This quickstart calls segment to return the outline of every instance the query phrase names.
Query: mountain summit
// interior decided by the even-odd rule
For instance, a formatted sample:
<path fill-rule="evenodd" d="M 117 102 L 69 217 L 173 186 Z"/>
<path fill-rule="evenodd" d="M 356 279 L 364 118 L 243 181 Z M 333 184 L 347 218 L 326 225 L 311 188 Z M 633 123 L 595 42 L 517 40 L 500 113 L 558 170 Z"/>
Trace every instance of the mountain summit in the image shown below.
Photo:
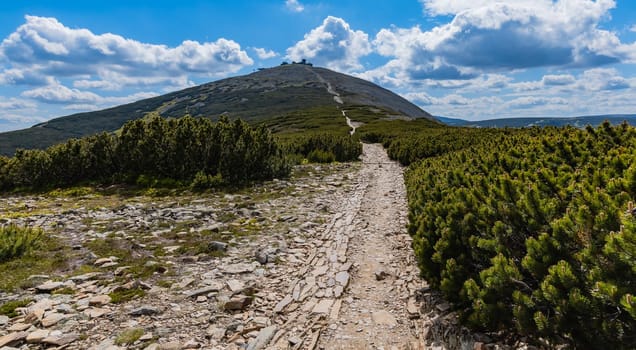
<path fill-rule="evenodd" d="M 325 107 L 343 108 L 366 106 L 388 117 L 426 118 L 434 120 L 431 115 L 398 95 L 373 83 L 344 74 L 306 64 L 284 64 L 275 68 L 262 69 L 247 75 L 225 79 L 120 106 L 93 112 L 80 113 L 53 119 L 26 129 L 4 133 L 0 133 L 0 154 L 11 155 L 19 148 L 42 148 L 73 138 L 81 137 L 105 131 L 110 132 L 117 130 L 127 121 L 141 118 L 150 113 L 156 113 L 164 117 L 180 117 L 188 114 L 194 116 L 217 118 L 221 115 L 226 115 L 232 118 L 241 118 L 252 123 L 265 122 L 269 119 L 309 110 L 316 110 Z"/>

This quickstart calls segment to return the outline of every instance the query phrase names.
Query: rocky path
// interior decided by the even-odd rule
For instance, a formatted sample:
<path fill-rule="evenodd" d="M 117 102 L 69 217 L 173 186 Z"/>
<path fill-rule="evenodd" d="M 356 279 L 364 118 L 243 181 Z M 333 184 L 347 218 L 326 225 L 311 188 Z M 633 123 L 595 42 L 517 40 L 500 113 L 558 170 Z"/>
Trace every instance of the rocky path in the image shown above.
<path fill-rule="evenodd" d="M 380 145 L 365 145 L 360 177 L 364 180 L 364 194 L 360 205 L 348 230 L 350 242 L 347 252 L 347 260 L 353 263 L 349 286 L 344 296 L 346 301 L 340 309 L 340 316 L 332 320 L 328 329 L 320 342 L 320 346 L 325 349 L 401 349 L 416 348 L 418 343 L 417 326 L 409 319 L 419 313 L 411 293 L 420 287 L 410 248 L 410 239 L 406 233 L 406 199 L 401 167 L 388 159 L 385 152 Z"/>

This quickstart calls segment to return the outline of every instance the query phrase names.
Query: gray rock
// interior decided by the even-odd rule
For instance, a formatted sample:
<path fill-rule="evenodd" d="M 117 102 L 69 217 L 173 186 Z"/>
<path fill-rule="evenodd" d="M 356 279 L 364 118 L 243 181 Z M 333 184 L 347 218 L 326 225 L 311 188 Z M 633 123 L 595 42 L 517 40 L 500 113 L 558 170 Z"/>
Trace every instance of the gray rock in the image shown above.
<path fill-rule="evenodd" d="M 228 248 L 228 243 L 217 241 L 213 241 L 207 244 L 208 251 L 213 251 L 226 252 Z"/>
<path fill-rule="evenodd" d="M 341 271 L 337 273 L 335 277 L 336 282 L 339 283 L 344 289 L 348 285 L 350 277 L 349 273 L 345 271 Z"/>
<path fill-rule="evenodd" d="M 5 325 L 9 323 L 10 318 L 9 317 L 4 315 L 0 315 L 0 327 L 6 326 Z"/>
<path fill-rule="evenodd" d="M 195 297 L 213 292 L 217 292 L 223 289 L 223 285 L 219 283 L 215 283 L 215 284 L 208 286 L 192 291 L 188 292 L 186 295 L 188 297 Z"/>
<path fill-rule="evenodd" d="M 64 286 L 64 282 L 56 282 L 52 281 L 48 281 L 35 287 L 38 292 L 49 293 Z"/>
<path fill-rule="evenodd" d="M 248 344 L 247 350 L 260 350 L 265 348 L 273 338 L 277 331 L 277 326 L 270 326 L 262 329 L 259 333 L 255 339 Z"/>
<path fill-rule="evenodd" d="M 141 306 L 129 312 L 129 315 L 134 316 L 150 316 L 160 314 L 162 313 L 162 310 L 158 308 L 150 306 Z"/>
<path fill-rule="evenodd" d="M 285 307 L 286 307 L 293 301 L 293 297 L 292 296 L 288 294 L 274 307 L 274 313 L 281 313 Z"/>
<path fill-rule="evenodd" d="M 50 335 L 50 336 L 42 340 L 42 343 L 58 346 L 63 346 L 71 343 L 75 341 L 79 338 L 79 334 L 73 333 L 69 334 L 55 335 Z"/>

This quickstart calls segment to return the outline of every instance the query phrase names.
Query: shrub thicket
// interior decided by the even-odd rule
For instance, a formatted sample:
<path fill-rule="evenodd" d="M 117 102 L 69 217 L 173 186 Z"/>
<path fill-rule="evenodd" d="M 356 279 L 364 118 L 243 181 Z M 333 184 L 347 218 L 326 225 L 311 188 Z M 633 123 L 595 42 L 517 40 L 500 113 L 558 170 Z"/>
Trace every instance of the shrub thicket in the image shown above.
<path fill-rule="evenodd" d="M 333 133 L 319 133 L 306 135 L 299 134 L 292 138 L 288 138 L 283 142 L 283 146 L 287 153 L 292 155 L 297 154 L 313 162 L 318 162 L 327 163 L 333 161 L 345 162 L 357 160 L 362 153 L 362 145 L 358 140 L 347 135 L 341 135 Z"/>
<path fill-rule="evenodd" d="M 290 170 L 290 165 L 274 138 L 265 127 L 253 128 L 241 120 L 231 121 L 224 117 L 216 123 L 204 118 L 185 117 L 177 119 L 164 119 L 154 115 L 153 117 L 127 122 L 117 134 L 104 133 L 80 139 L 74 139 L 44 150 L 18 150 L 13 158 L 0 158 L 0 189 L 25 188 L 37 189 L 69 186 L 88 181 L 101 183 L 124 182 L 150 185 L 163 184 L 175 185 L 192 182 L 199 173 L 197 186 L 202 186 L 202 175 L 212 177 L 215 181 L 206 181 L 205 184 L 218 184 L 220 178 L 226 184 L 239 185 L 250 181 L 267 179 L 287 175 Z"/>
<path fill-rule="evenodd" d="M 532 338 L 571 343 L 580 348 L 601 348 L 632 349 L 636 347 L 636 220 L 632 202 L 636 197 L 636 130 L 626 125 L 611 127 L 607 122 L 597 129 L 551 128 L 494 133 L 469 147 L 412 164 L 406 175 L 409 198 L 410 231 L 421 272 L 432 286 L 441 290 L 470 325 L 488 331 L 513 330 Z"/>

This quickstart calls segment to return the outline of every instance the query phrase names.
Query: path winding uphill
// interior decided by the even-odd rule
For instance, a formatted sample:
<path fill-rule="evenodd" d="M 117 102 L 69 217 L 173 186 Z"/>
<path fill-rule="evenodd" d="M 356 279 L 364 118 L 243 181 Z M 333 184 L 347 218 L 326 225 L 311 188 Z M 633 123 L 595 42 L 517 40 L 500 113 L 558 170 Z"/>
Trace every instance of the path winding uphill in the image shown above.
<path fill-rule="evenodd" d="M 360 175 L 364 180 L 364 193 L 362 202 L 350 228 L 350 243 L 347 252 L 347 260 L 353 264 L 349 286 L 344 297 L 346 301 L 341 309 L 339 318 L 330 324 L 320 344 L 325 349 L 396 349 L 415 348 L 417 343 L 417 327 L 410 321 L 407 306 L 411 294 L 409 286 L 413 289 L 418 288 L 417 275 L 410 249 L 410 239 L 406 233 L 406 198 L 401 166 L 390 161 L 381 145 L 368 145 L 364 146 L 363 165 Z"/>
<path fill-rule="evenodd" d="M 282 299 L 276 309 L 282 311 L 291 303 L 294 310 L 302 310 L 285 323 L 293 325 L 304 324 L 306 328 L 298 342 L 300 348 L 345 349 L 404 349 L 417 348 L 417 334 L 422 334 L 417 323 L 410 320 L 409 311 L 413 316 L 419 312 L 412 297 L 414 291 L 421 287 L 410 248 L 410 239 L 406 233 L 406 202 L 402 168 L 396 163 L 389 160 L 381 145 L 364 144 L 363 165 L 358 174 L 358 186 L 342 202 L 342 206 L 321 236 L 323 243 L 308 259 L 307 274 L 292 283 L 291 292 Z M 286 348 L 288 338 L 284 330 L 277 335 L 274 348 Z"/>

